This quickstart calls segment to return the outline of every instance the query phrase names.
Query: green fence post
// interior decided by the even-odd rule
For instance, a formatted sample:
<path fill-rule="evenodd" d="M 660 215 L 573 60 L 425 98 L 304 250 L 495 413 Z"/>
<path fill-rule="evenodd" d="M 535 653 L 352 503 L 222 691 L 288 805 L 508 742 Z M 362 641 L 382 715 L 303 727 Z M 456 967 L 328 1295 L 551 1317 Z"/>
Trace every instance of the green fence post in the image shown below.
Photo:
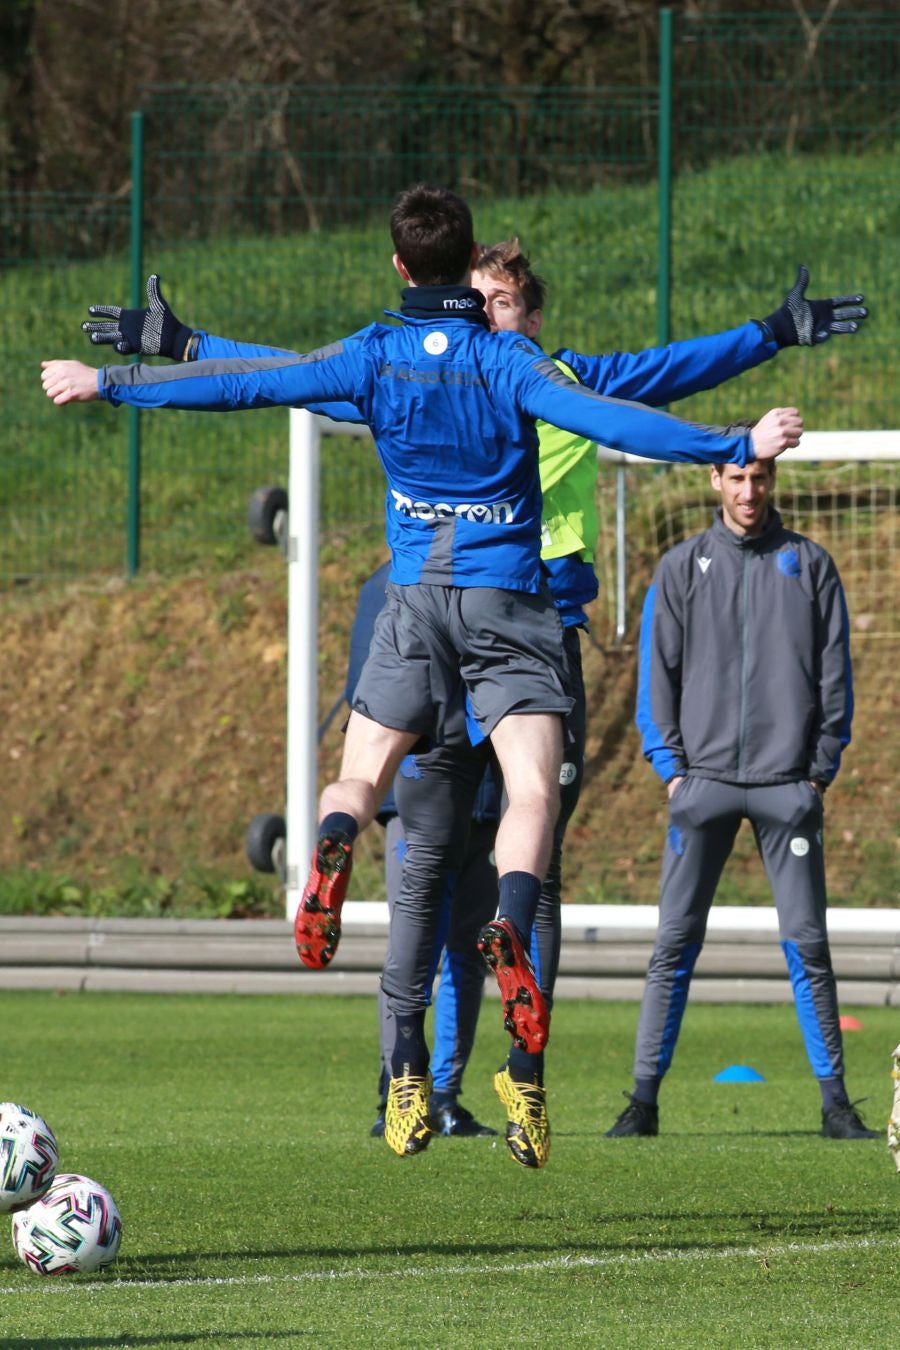
<path fill-rule="evenodd" d="M 672 102 L 673 80 L 673 18 L 671 9 L 661 9 L 660 14 L 659 49 L 658 169 L 658 226 L 657 341 L 660 346 L 668 344 L 671 336 L 671 217 L 672 183 Z"/>
<path fill-rule="evenodd" d="M 143 201 L 144 137 L 143 112 L 132 113 L 131 124 L 131 165 L 132 179 L 131 202 L 131 306 L 137 308 L 143 307 Z M 138 570 L 140 561 L 141 432 L 140 412 L 138 408 L 129 408 L 128 429 L 127 573 L 132 578 Z M 132 361 L 141 360 L 137 354 Z"/>

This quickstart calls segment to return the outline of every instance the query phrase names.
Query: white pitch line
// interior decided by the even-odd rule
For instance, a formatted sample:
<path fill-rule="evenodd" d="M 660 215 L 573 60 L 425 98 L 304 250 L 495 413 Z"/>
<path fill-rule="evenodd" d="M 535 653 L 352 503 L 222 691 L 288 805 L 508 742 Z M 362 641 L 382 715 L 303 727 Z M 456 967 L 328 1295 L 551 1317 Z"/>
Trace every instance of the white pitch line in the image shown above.
<path fill-rule="evenodd" d="M 839 1252 L 886 1249 L 900 1246 L 900 1238 L 875 1239 L 841 1239 L 812 1244 L 797 1242 L 769 1246 L 729 1247 L 718 1250 L 696 1249 L 692 1251 L 664 1249 L 647 1252 L 555 1257 L 540 1261 L 496 1264 L 479 1262 L 431 1267 L 406 1266 L 389 1271 L 356 1269 L 319 1271 L 274 1275 L 265 1274 L 227 1277 L 178 1278 L 170 1280 L 138 1280 L 114 1279 L 66 1283 L 38 1277 L 38 1282 L 29 1286 L 0 1287 L 0 1295 L 45 1294 L 113 1293 L 159 1289 L 239 1287 L 347 1280 L 374 1280 L 418 1277 L 423 1278 L 509 1274 L 516 1275 L 653 1263 L 697 1263 L 736 1259 L 758 1259 L 799 1255 L 817 1255 Z"/>

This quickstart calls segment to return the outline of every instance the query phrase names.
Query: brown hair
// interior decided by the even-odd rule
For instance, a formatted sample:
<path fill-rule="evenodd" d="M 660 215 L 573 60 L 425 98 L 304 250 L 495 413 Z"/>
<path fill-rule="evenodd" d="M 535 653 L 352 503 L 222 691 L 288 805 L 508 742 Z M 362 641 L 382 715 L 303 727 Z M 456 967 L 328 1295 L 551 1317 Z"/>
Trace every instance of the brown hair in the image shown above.
<path fill-rule="evenodd" d="M 527 313 L 543 309 L 547 290 L 546 282 L 531 270 L 530 260 L 522 249 L 518 238 L 514 237 L 493 245 L 484 247 L 475 265 L 477 269 L 497 279 L 508 279 L 514 282 L 524 298 Z"/>

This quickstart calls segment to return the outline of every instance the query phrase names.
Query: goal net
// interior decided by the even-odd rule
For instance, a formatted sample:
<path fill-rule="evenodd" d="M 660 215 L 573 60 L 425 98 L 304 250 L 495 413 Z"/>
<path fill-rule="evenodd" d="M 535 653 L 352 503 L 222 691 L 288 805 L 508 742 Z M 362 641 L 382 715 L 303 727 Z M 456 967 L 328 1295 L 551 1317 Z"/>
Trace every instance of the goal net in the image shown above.
<path fill-rule="evenodd" d="M 813 538 L 833 555 L 845 587 L 854 640 L 900 639 L 897 599 L 900 570 L 897 490 L 900 486 L 900 431 L 806 433 L 801 448 L 779 457 L 775 500 L 787 526 Z M 595 562 L 602 586 L 593 618 L 594 639 L 604 646 L 633 638 L 643 595 L 658 558 L 671 546 L 707 527 L 716 501 L 706 468 L 674 466 L 600 449 L 597 491 L 601 535 Z"/>
<path fill-rule="evenodd" d="M 894 672 L 900 662 L 898 498 L 900 494 L 900 431 L 841 433 L 805 433 L 801 448 L 779 457 L 775 501 L 788 526 L 812 537 L 832 554 L 844 584 L 849 611 L 856 705 L 852 740 L 837 781 L 827 799 L 829 892 L 832 905 L 880 906 L 898 903 L 898 813 L 895 788 L 899 699 Z M 601 450 L 597 489 L 601 535 L 595 562 L 602 587 L 591 616 L 591 643 L 585 646 L 585 680 L 589 698 L 587 777 L 593 776 L 568 834 L 568 894 L 577 899 L 585 889 L 597 900 L 655 900 L 666 816 L 657 778 L 643 761 L 633 721 L 636 686 L 635 652 L 643 600 L 659 556 L 679 541 L 708 527 L 717 499 L 710 487 L 708 469 L 663 465 Z M 721 904 L 770 904 L 771 899 L 750 830 L 742 829 L 716 896 Z"/>

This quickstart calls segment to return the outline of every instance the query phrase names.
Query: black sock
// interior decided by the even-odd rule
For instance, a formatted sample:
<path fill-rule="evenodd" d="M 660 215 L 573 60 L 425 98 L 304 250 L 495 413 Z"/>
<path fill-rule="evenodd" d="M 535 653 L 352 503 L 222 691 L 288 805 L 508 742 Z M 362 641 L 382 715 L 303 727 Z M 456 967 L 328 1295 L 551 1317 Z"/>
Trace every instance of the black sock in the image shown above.
<path fill-rule="evenodd" d="M 515 927 L 527 950 L 530 944 L 531 934 L 541 889 L 540 879 L 528 872 L 510 872 L 499 878 L 498 917 L 509 919 Z"/>
<path fill-rule="evenodd" d="M 429 1054 L 424 1034 L 425 1011 L 420 1013 L 401 1015 L 395 1014 L 396 1037 L 391 1062 L 392 1076 L 396 1078 L 409 1075 L 424 1076 L 429 1067 Z"/>
<path fill-rule="evenodd" d="M 319 826 L 318 833 L 318 838 L 329 837 L 336 832 L 340 832 L 347 836 L 351 841 L 355 840 L 359 832 L 358 823 L 354 817 L 348 814 L 340 812 L 331 812 L 324 817 Z"/>
<path fill-rule="evenodd" d="M 653 1105 L 657 1104 L 661 1080 L 658 1076 L 643 1078 L 635 1078 L 633 1095 L 634 1099 L 645 1104 Z"/>
<path fill-rule="evenodd" d="M 845 1086 L 843 1076 L 835 1076 L 830 1078 L 823 1078 L 818 1080 L 822 1098 L 823 1109 L 827 1111 L 836 1108 L 850 1106 L 849 1098 Z"/>
<path fill-rule="evenodd" d="M 531 1054 L 514 1046 L 510 1050 L 507 1066 L 511 1079 L 517 1082 L 543 1085 L 544 1053 Z"/>

